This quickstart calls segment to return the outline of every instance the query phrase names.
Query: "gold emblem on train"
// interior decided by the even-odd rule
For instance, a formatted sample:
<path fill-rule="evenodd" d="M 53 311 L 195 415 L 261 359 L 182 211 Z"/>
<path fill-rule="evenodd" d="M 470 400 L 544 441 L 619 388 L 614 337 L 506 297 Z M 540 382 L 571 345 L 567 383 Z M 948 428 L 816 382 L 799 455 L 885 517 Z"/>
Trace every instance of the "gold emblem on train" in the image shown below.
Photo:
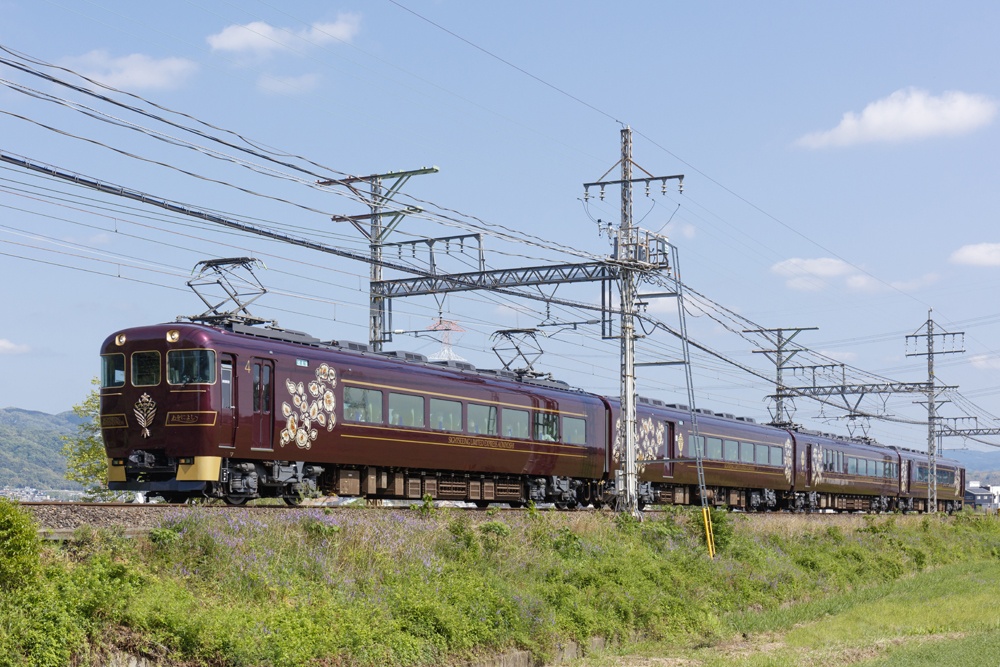
<path fill-rule="evenodd" d="M 134 407 L 134 413 L 136 417 L 138 425 L 142 428 L 142 437 L 147 438 L 151 435 L 149 427 L 152 423 L 156 413 L 156 404 L 147 393 L 144 393 L 136 403 Z"/>

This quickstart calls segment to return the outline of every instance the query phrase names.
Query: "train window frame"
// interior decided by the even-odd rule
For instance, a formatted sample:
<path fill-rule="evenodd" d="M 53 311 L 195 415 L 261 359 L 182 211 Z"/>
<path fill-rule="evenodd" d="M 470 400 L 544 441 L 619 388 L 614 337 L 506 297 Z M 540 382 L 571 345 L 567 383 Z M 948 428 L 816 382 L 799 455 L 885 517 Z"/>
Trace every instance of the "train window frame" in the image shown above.
<path fill-rule="evenodd" d="M 478 435 L 497 436 L 499 431 L 498 428 L 498 411 L 497 406 L 473 402 L 469 402 L 466 407 L 466 431 L 471 434 Z M 485 424 L 485 432 L 481 432 L 479 425 L 481 423 Z"/>
<path fill-rule="evenodd" d="M 740 463 L 753 464 L 755 461 L 755 450 L 753 443 L 743 442 L 739 442 L 740 458 Z"/>
<path fill-rule="evenodd" d="M 582 418 L 566 416 L 562 415 L 562 442 L 566 444 L 577 445 L 584 445 L 587 441 L 587 420 Z"/>
<path fill-rule="evenodd" d="M 854 457 L 847 457 L 847 474 L 858 475 L 858 459 Z"/>
<path fill-rule="evenodd" d="M 739 462 L 739 442 L 732 440 L 725 440 L 723 443 L 723 454 L 725 462 Z"/>
<path fill-rule="evenodd" d="M 166 361 L 166 375 L 167 383 L 172 386 L 199 385 L 214 385 L 217 380 L 218 356 L 215 350 L 210 348 L 184 348 L 167 350 Z M 179 358 L 186 360 L 191 353 L 205 353 L 206 360 L 196 366 L 199 370 L 203 368 L 208 371 L 210 379 L 206 379 L 201 375 L 195 375 L 193 380 L 184 382 L 183 377 L 191 377 L 186 375 L 174 375 L 182 372 L 172 364 Z"/>
<path fill-rule="evenodd" d="M 388 423 L 393 426 L 400 426 L 408 428 L 426 428 L 425 410 L 426 406 L 425 398 L 419 395 L 399 392 L 388 392 Z"/>
<path fill-rule="evenodd" d="M 430 429 L 451 432 L 459 432 L 463 431 L 463 407 L 460 401 L 435 398 L 430 398 L 429 403 L 430 425 Z"/>
<path fill-rule="evenodd" d="M 162 358 L 160 351 L 156 350 L 143 350 L 133 352 L 130 356 L 130 379 L 132 387 L 154 387 L 160 384 L 161 380 Z M 141 373 L 152 377 L 139 377 Z M 151 363 L 155 357 L 155 364 Z"/>
<path fill-rule="evenodd" d="M 221 399 L 221 407 L 224 409 L 231 409 L 235 407 L 234 400 L 233 382 L 234 378 L 234 370 L 235 364 L 231 356 L 220 360 L 220 377 Z"/>
<path fill-rule="evenodd" d="M 882 461 L 875 461 L 875 477 L 884 478 L 885 476 L 885 463 Z"/>
<path fill-rule="evenodd" d="M 539 410 L 533 411 L 533 426 L 532 431 L 534 440 L 542 442 L 560 442 L 558 414 Z"/>
<path fill-rule="evenodd" d="M 724 452 L 723 441 L 721 438 L 709 437 L 706 442 L 706 448 L 704 451 L 704 457 L 713 460 L 724 460 Z"/>
<path fill-rule="evenodd" d="M 342 417 L 345 422 L 356 423 L 384 424 L 384 396 L 381 390 L 344 384 L 342 400 Z M 354 392 L 360 392 L 360 396 L 356 400 L 352 397 Z"/>
<path fill-rule="evenodd" d="M 784 447 L 777 445 L 772 445 L 770 448 L 770 465 L 784 468 L 785 463 L 785 452 Z M 775 462 L 775 454 L 778 453 L 778 462 Z"/>
<path fill-rule="evenodd" d="M 126 358 L 124 353 L 110 353 L 101 355 L 101 388 L 119 388 L 125 386 L 126 376 Z M 120 361 L 120 364 L 109 364 L 113 360 Z"/>
<path fill-rule="evenodd" d="M 755 462 L 759 465 L 770 465 L 769 461 L 770 457 L 769 446 L 765 444 L 756 443 L 755 446 Z"/>
<path fill-rule="evenodd" d="M 502 408 L 500 425 L 501 432 L 505 438 L 526 440 L 529 439 L 530 427 L 530 411 L 525 409 L 507 408 Z"/>

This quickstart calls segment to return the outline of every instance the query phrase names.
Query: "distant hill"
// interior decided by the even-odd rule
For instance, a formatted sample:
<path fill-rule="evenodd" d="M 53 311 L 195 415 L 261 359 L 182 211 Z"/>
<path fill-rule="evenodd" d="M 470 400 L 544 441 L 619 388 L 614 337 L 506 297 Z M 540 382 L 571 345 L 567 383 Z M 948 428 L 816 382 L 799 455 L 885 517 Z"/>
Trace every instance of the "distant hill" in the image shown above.
<path fill-rule="evenodd" d="M 990 451 L 958 450 L 946 449 L 942 455 L 959 461 L 967 468 L 966 482 L 977 481 L 985 485 L 1000 485 L 1000 448 Z"/>
<path fill-rule="evenodd" d="M 41 490 L 60 489 L 79 489 L 78 485 L 64 479 L 65 461 L 61 453 L 62 443 L 60 436 L 75 433 L 78 425 L 82 420 L 70 411 L 53 415 L 41 412 L 12 408 L 2 408 L 0 412 L 0 487 L 34 487 Z"/>

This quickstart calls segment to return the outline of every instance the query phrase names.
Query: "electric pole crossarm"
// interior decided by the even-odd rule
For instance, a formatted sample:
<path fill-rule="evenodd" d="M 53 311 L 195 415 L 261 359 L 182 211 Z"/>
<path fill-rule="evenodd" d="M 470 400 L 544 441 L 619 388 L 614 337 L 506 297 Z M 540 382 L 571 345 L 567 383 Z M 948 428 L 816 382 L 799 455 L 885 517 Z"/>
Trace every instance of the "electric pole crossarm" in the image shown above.
<path fill-rule="evenodd" d="M 869 384 L 795 387 L 783 387 L 785 395 L 792 394 L 805 397 L 850 394 L 899 393 L 926 393 L 929 385 L 925 383 L 885 383 L 881 384 Z"/>
<path fill-rule="evenodd" d="M 415 296 L 482 289 L 504 289 L 517 287 L 594 281 L 613 278 L 616 270 L 603 261 L 591 263 L 559 265 L 454 274 L 379 282 L 372 285 L 374 291 L 387 298 Z"/>

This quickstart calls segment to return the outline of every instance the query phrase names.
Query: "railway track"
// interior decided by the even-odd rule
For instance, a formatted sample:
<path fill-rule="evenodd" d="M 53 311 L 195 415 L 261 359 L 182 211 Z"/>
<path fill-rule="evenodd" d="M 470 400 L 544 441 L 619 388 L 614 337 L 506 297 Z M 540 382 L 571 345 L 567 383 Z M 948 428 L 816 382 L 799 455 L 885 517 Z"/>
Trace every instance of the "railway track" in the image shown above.
<path fill-rule="evenodd" d="M 108 503 L 47 501 L 49 502 L 24 502 L 19 505 L 32 514 L 39 525 L 39 533 L 44 539 L 59 540 L 71 540 L 76 531 L 83 526 L 122 530 L 127 537 L 141 536 L 161 524 L 164 518 L 172 513 L 194 510 L 205 511 L 293 512 L 319 508 L 335 512 L 358 511 L 357 507 L 316 503 L 294 507 L 283 505 L 250 505 L 237 507 L 221 504 L 203 504 L 193 505 L 158 503 Z M 758 532 L 805 532 L 824 529 L 834 525 L 844 529 L 860 528 L 873 518 L 880 521 L 891 517 L 898 522 L 919 521 L 926 515 L 879 515 L 820 513 L 813 514 L 773 513 L 734 513 L 730 515 L 737 525 L 745 525 Z M 487 510 L 474 507 L 449 506 L 450 509 L 486 514 Z M 370 509 L 409 509 L 410 503 L 390 506 L 374 507 Z M 526 510 L 502 508 L 505 512 Z M 658 513 L 655 508 L 649 512 L 654 515 Z"/>

